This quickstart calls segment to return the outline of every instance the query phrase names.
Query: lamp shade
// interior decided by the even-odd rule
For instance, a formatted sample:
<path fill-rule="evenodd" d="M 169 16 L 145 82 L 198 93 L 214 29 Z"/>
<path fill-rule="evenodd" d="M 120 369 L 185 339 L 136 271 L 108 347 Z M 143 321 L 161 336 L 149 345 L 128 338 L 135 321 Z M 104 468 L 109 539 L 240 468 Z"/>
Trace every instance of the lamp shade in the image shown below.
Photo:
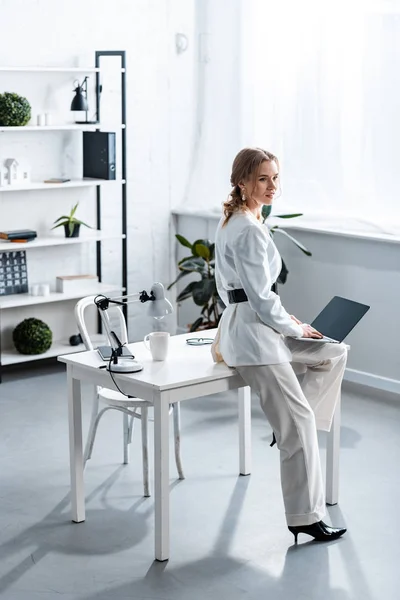
<path fill-rule="evenodd" d="M 154 294 L 155 300 L 149 303 L 148 310 L 148 314 L 156 319 L 160 319 L 164 317 L 173 312 L 173 308 L 171 304 L 165 297 L 165 293 L 164 286 L 160 283 L 154 283 L 150 290 Z"/>
<path fill-rule="evenodd" d="M 71 106 L 71 111 L 88 111 L 88 103 L 86 97 L 84 96 L 82 88 L 79 86 L 75 88 L 75 95 L 72 101 Z"/>

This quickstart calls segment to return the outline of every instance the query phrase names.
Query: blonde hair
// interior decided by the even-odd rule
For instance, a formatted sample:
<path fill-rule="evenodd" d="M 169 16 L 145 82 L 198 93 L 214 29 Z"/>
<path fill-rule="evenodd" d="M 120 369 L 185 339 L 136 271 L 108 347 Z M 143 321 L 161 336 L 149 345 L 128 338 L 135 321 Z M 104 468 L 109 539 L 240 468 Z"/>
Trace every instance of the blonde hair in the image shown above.
<path fill-rule="evenodd" d="M 246 204 L 242 198 L 242 194 L 239 183 L 252 177 L 254 185 L 255 186 L 257 176 L 261 164 L 265 161 L 275 161 L 279 169 L 279 162 L 276 156 L 269 152 L 260 148 L 244 148 L 237 154 L 233 162 L 232 169 L 231 180 L 232 190 L 227 200 L 223 204 L 223 213 L 225 217 L 223 224 L 224 227 L 234 213 L 246 211 Z"/>

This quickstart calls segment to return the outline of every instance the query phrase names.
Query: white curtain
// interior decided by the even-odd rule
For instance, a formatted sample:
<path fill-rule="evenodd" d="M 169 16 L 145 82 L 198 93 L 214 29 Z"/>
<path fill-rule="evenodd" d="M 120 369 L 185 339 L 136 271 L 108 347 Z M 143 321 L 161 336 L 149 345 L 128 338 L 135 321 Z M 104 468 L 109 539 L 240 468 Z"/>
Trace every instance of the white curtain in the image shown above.
<path fill-rule="evenodd" d="M 327 220 L 358 223 L 358 229 L 389 231 L 400 230 L 400 0 L 356 0 L 338 1 L 244 0 L 242 18 L 242 120 L 245 145 L 258 145 L 277 154 L 281 162 L 282 180 L 282 197 L 275 207 L 275 212 L 290 209 L 301 210 L 311 218 L 324 216 Z"/>

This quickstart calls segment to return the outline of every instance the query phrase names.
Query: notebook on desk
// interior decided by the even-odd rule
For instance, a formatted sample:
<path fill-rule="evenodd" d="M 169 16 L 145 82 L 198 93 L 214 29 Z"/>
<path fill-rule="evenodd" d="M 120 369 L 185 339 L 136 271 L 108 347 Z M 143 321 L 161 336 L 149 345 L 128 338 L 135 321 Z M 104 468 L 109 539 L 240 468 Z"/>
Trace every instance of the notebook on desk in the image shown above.
<path fill-rule="evenodd" d="M 335 296 L 318 315 L 310 325 L 322 333 L 324 337 L 319 339 L 314 338 L 296 337 L 294 339 L 304 342 L 335 343 L 341 343 L 353 329 L 370 308 L 370 306 L 341 297 Z"/>

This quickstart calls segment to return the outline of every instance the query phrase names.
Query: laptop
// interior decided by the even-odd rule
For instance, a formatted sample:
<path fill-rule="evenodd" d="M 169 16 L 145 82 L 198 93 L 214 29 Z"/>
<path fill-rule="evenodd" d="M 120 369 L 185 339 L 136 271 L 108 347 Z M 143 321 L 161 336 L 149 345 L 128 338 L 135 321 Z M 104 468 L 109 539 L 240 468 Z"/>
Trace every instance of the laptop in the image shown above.
<path fill-rule="evenodd" d="M 99 346 L 97 349 L 98 352 L 103 361 L 109 361 L 111 358 L 112 353 L 112 349 L 111 346 Z M 120 355 L 124 358 L 134 358 L 132 354 L 126 346 L 122 346 L 122 355 Z"/>
<path fill-rule="evenodd" d="M 325 307 L 314 320 L 310 325 L 322 333 L 324 337 L 319 339 L 313 338 L 295 337 L 294 339 L 305 342 L 334 343 L 341 343 L 371 307 L 339 296 L 335 296 Z"/>

